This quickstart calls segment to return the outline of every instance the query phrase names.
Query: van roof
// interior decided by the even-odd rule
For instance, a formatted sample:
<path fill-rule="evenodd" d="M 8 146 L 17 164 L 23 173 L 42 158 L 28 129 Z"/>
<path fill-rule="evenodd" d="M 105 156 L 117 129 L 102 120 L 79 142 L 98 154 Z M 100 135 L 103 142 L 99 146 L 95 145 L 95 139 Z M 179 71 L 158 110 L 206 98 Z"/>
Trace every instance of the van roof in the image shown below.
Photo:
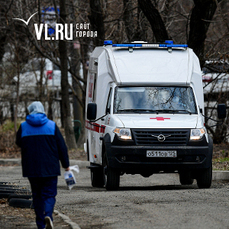
<path fill-rule="evenodd" d="M 101 56 L 99 63 L 102 61 L 107 62 L 110 70 L 110 75 L 116 83 L 120 85 L 137 84 L 161 84 L 165 85 L 167 84 L 186 85 L 190 84 L 191 80 L 192 72 L 194 68 L 194 59 L 198 60 L 192 50 L 185 45 L 163 44 L 160 47 L 159 44 L 146 44 L 132 43 L 130 44 L 108 44 L 102 47 L 97 47 L 95 53 L 94 58 Z M 99 67 L 105 68 L 104 63 Z M 100 55 L 105 51 L 106 55 Z M 105 72 L 105 69 L 101 70 Z"/>

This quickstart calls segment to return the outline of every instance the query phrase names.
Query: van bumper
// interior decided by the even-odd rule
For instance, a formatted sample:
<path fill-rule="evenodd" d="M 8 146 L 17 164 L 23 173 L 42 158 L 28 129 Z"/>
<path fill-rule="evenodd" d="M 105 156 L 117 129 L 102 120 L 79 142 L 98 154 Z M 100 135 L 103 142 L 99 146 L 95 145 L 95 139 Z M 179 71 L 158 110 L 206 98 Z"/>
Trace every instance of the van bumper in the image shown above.
<path fill-rule="evenodd" d="M 155 173 L 163 171 L 164 172 L 173 172 L 181 170 L 192 170 L 208 168 L 211 166 L 212 157 L 212 153 L 213 149 L 212 144 L 205 146 L 178 146 L 174 147 L 168 146 L 159 147 L 133 146 L 117 146 L 111 144 L 107 153 L 108 163 L 110 167 L 119 170 L 122 172 L 134 174 L 140 174 L 145 171 Z M 164 151 L 177 151 L 177 158 L 159 158 L 147 157 L 145 153 L 149 150 Z"/>

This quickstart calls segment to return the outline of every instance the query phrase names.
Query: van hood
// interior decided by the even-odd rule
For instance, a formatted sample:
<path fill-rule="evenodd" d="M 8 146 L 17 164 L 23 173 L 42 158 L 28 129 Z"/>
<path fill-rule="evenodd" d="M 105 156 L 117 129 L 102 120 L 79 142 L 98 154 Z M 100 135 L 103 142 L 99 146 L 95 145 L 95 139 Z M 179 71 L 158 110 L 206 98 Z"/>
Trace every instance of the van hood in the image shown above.
<path fill-rule="evenodd" d="M 198 115 L 180 114 L 174 114 L 176 115 L 170 114 L 157 114 L 159 115 L 153 114 L 119 114 L 121 115 L 117 115 L 118 119 L 123 123 L 123 127 L 130 128 L 195 128 L 197 127 L 198 119 Z"/>

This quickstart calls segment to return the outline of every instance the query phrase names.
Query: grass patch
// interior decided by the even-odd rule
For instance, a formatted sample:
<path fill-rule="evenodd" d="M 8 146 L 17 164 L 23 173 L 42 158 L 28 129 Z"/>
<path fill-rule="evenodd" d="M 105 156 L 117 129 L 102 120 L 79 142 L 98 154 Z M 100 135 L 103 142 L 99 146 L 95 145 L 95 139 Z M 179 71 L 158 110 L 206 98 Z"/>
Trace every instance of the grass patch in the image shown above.
<path fill-rule="evenodd" d="M 6 120 L 2 126 L 1 127 L 0 131 L 4 133 L 4 132 L 13 131 L 14 131 L 14 122 L 10 121 L 11 120 Z M 17 120 L 17 130 L 19 128 L 21 121 L 22 120 Z"/>
<path fill-rule="evenodd" d="M 212 160 L 215 162 L 217 162 L 221 163 L 225 162 L 229 162 L 229 157 L 222 157 L 218 158 Z"/>

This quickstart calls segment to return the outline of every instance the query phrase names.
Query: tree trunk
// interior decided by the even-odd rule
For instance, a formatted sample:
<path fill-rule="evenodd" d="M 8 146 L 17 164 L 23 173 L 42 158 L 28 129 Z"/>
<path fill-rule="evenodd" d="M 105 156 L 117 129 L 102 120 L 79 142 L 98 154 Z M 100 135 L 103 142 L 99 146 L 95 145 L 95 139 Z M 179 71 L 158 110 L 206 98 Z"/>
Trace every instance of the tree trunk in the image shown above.
<path fill-rule="evenodd" d="M 0 64 L 1 64 L 3 56 L 4 56 L 5 52 L 4 48 L 6 41 L 6 35 L 1 36 L 3 35 L 1 35 L 0 40 Z"/>
<path fill-rule="evenodd" d="M 17 61 L 17 75 L 16 90 L 16 104 L 14 114 L 14 127 L 15 137 L 16 139 L 17 127 L 17 118 L 18 110 L 19 98 L 19 94 L 20 78 L 20 65 L 18 61 Z M 18 60 L 18 56 L 17 55 L 17 60 Z"/>
<path fill-rule="evenodd" d="M 83 93 L 79 85 L 80 81 L 76 82 L 75 78 L 72 77 L 72 87 L 76 93 L 76 96 L 73 92 L 73 105 L 74 125 L 74 132 L 76 139 L 77 146 L 82 149 L 85 138 L 84 134 L 81 133 L 84 129 L 84 120 L 83 111 L 84 107 L 78 100 L 82 101 L 83 96 L 82 95 Z M 70 51 L 71 49 L 70 55 L 71 57 L 70 62 L 70 66 L 73 73 L 79 78 L 81 77 L 80 73 L 81 63 L 81 56 L 80 49 L 81 51 L 81 46 L 79 41 L 75 41 L 74 43 L 70 44 Z M 80 20 L 79 15 L 79 6 L 78 1 L 76 1 L 72 0 L 70 4 L 69 5 L 69 9 L 68 11 L 71 15 L 71 19 L 75 22 Z"/>
<path fill-rule="evenodd" d="M 89 17 L 92 28 L 92 30 L 97 31 L 98 33 L 98 37 L 94 39 L 94 45 L 97 46 L 103 45 L 104 40 L 105 38 L 105 34 L 103 18 L 103 13 L 102 0 L 90 0 L 90 5 L 91 13 Z"/>
<path fill-rule="evenodd" d="M 63 118 L 65 133 L 65 137 L 66 143 L 69 149 L 75 149 L 77 148 L 75 140 L 72 122 L 71 118 L 70 105 L 69 95 L 68 74 L 67 53 L 67 46 L 65 41 L 60 39 L 59 44 L 59 48 L 61 67 L 61 84 L 62 102 Z M 60 0 L 59 5 L 60 3 L 60 23 L 64 24 L 66 20 L 66 11 L 65 0 Z"/>
<path fill-rule="evenodd" d="M 165 25 L 158 11 L 155 7 L 151 2 L 151 0 L 138 0 L 138 2 L 139 6 L 148 20 L 150 24 L 157 42 L 165 42 L 165 40 L 170 39 L 166 30 Z"/>
<path fill-rule="evenodd" d="M 78 84 L 77 83 L 73 77 L 72 82 L 72 86 L 75 92 L 76 92 L 77 97 L 77 99 L 75 95 L 73 95 L 73 104 L 74 122 L 74 129 L 80 128 L 81 129 L 82 129 L 84 117 L 83 116 L 83 108 L 78 100 L 82 101 L 82 91 Z M 80 63 L 81 65 L 80 58 L 80 49 L 79 47 L 74 49 L 74 47 L 72 48 L 71 59 L 71 68 L 74 74 L 78 76 L 80 76 Z M 82 147 L 82 144 L 79 143 L 83 141 L 84 143 L 84 135 L 83 137 L 81 133 L 80 137 L 77 140 L 77 145 L 78 147 Z M 80 140 L 81 138 L 82 140 L 82 141 Z"/>
<path fill-rule="evenodd" d="M 192 12 L 190 20 L 190 29 L 189 33 L 188 46 L 193 49 L 193 50 L 200 60 L 201 68 L 203 65 L 205 60 L 204 55 L 204 44 L 209 26 L 213 17 L 217 7 L 216 1 L 210 0 L 194 0 L 195 5 L 192 11 Z M 219 3 L 222 0 L 218 0 Z"/>
<path fill-rule="evenodd" d="M 134 28 L 133 17 L 132 4 L 132 0 L 123 0 L 123 5 L 124 9 L 123 18 L 125 24 L 125 28 L 128 40 L 128 42 L 131 42 L 133 39 L 135 32 L 134 34 L 135 29 Z"/>

